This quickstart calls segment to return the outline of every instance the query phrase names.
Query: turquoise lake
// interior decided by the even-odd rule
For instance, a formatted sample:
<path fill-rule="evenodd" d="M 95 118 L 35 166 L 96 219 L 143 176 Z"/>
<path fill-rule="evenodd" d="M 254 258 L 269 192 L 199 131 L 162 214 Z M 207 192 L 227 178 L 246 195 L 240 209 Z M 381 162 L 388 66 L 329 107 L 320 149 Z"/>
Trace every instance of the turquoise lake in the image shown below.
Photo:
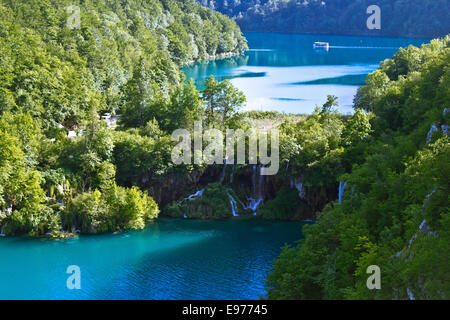
<path fill-rule="evenodd" d="M 205 221 L 160 219 L 144 230 L 116 234 L 81 236 L 75 239 L 58 241 L 29 239 L 24 237 L 10 237 L 0 238 L 0 299 L 204 299 L 257 299 L 265 293 L 264 288 L 265 278 L 285 243 L 293 243 L 301 238 L 302 223 L 288 222 L 271 222 L 254 219 L 237 218 L 226 221 Z M 67 266 L 78 265 L 81 271 L 81 290 L 67 290 L 66 280 L 71 274 L 66 274 Z"/>
<path fill-rule="evenodd" d="M 198 63 L 183 68 L 187 78 L 193 78 L 201 90 L 203 82 L 212 74 L 220 80 L 230 79 L 234 85 L 244 92 L 247 98 L 246 110 L 278 111 L 288 113 L 311 113 L 316 105 L 321 106 L 326 100 L 329 94 L 337 96 L 340 104 L 339 111 L 345 114 L 352 113 L 352 106 L 353 98 L 359 86 L 364 84 L 366 76 L 377 69 L 382 61 L 393 56 L 400 47 L 406 47 L 411 44 L 419 46 L 430 41 L 425 39 L 416 39 L 365 37 L 266 33 L 245 33 L 250 49 L 242 56 L 204 63 Z M 331 45 L 329 51 L 313 49 L 313 43 L 319 41 L 327 42 Z"/>

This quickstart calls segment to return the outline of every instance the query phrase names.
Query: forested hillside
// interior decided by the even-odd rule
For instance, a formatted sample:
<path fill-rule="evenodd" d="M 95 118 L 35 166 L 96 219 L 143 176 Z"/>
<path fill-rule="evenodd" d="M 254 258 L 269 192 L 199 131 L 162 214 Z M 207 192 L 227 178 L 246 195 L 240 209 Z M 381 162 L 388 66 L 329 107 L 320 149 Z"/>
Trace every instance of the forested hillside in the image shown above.
<path fill-rule="evenodd" d="M 72 1 L 49 1 L 15 0 L 1 2 L 0 41 L 2 76 L 1 107 L 0 112 L 17 108 L 41 116 L 45 126 L 55 127 L 64 122 L 67 127 L 77 123 L 94 104 L 99 111 L 115 111 L 125 98 L 120 88 L 139 72 L 145 72 L 152 76 L 149 82 L 153 89 L 166 96 L 172 88 L 180 83 L 182 77 L 177 65 L 202 59 L 213 58 L 220 55 L 241 53 L 246 47 L 245 41 L 236 25 L 226 17 L 199 6 L 193 1 L 95 1 L 83 1 L 78 3 L 81 13 L 80 28 L 71 29 L 66 26 L 72 13 L 68 13 L 67 8 L 78 4 Z"/>
<path fill-rule="evenodd" d="M 377 71 L 369 75 L 364 86 L 360 88 L 355 99 L 356 114 L 343 124 L 337 119 L 321 121 L 322 115 L 318 112 L 305 122 L 290 125 L 289 133 L 303 147 L 298 156 L 291 156 L 291 160 L 305 172 L 310 184 L 325 183 L 326 177 L 335 176 L 340 169 L 348 173 L 337 176 L 340 183 L 339 200 L 328 204 L 318 216 L 318 223 L 304 228 L 306 238 L 295 247 L 286 247 L 275 265 L 267 281 L 268 297 L 274 299 L 447 299 L 450 295 L 449 261 L 450 257 L 450 164 L 449 124 L 450 116 L 450 37 L 420 47 L 410 47 L 399 51 L 392 59 L 385 61 Z M 381 290 L 370 290 L 366 287 L 367 269 L 371 264 L 381 268 Z M 323 155 L 314 159 L 313 150 L 326 150 Z M 315 140 L 316 149 L 310 149 Z"/>
<path fill-rule="evenodd" d="M 376 1 L 356 0 L 245 0 L 240 1 L 222 0 L 197 0 L 204 5 L 235 18 L 238 23 L 244 31 L 303 33 L 323 34 L 391 36 L 400 37 L 433 37 L 444 36 L 450 32 L 450 23 L 449 4 L 447 0 L 380 0 Z M 370 5 L 378 5 L 381 10 L 381 30 L 368 30 L 365 23 L 370 15 L 365 12 Z"/>
<path fill-rule="evenodd" d="M 136 181 L 165 174 L 170 167 L 170 153 L 172 146 L 169 133 L 198 117 L 201 104 L 200 95 L 192 83 L 184 84 L 184 77 L 178 66 L 189 62 L 242 53 L 246 46 L 246 42 L 236 24 L 224 15 L 202 7 L 194 1 L 157 0 L 103 1 L 1 0 L 0 8 L 0 234 L 20 234 L 62 236 L 67 232 L 100 232 L 143 228 L 146 221 L 156 217 L 160 211 L 154 200 L 136 187 Z M 106 113 L 122 115 L 121 123 L 124 129 L 135 127 L 130 132 L 116 131 L 99 118 Z"/>

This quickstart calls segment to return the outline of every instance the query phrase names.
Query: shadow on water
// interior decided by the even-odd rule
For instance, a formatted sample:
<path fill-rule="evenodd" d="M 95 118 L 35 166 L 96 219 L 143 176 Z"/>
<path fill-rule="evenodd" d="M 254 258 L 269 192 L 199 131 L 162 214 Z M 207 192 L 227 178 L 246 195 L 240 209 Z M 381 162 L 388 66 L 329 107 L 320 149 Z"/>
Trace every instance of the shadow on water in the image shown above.
<path fill-rule="evenodd" d="M 301 228 L 302 224 L 298 222 L 277 222 L 238 218 L 225 221 L 201 221 L 181 219 L 159 219 L 144 230 L 92 236 L 81 235 L 78 239 L 55 241 L 13 237 L 0 242 L 0 299 L 255 299 L 264 294 L 265 277 L 285 243 L 293 243 L 302 237 Z M 69 265 L 76 265 L 80 267 L 82 275 L 82 290 L 67 290 L 66 283 L 68 276 L 65 271 Z"/>
<path fill-rule="evenodd" d="M 280 254 L 282 246 L 286 243 L 292 244 L 301 237 L 301 223 L 271 222 L 266 221 L 237 219 L 226 221 L 216 221 L 212 229 L 211 222 L 199 221 L 190 221 L 182 222 L 184 231 L 195 233 L 210 233 L 210 236 L 200 241 L 173 248 L 169 251 L 159 251 L 155 253 L 147 253 L 134 263 L 127 266 L 113 281 L 114 285 L 101 290 L 108 299 L 244 299 L 255 299 L 264 294 L 265 278 L 271 267 L 274 259 Z M 177 228 L 179 221 L 164 221 L 162 229 L 169 228 Z"/>

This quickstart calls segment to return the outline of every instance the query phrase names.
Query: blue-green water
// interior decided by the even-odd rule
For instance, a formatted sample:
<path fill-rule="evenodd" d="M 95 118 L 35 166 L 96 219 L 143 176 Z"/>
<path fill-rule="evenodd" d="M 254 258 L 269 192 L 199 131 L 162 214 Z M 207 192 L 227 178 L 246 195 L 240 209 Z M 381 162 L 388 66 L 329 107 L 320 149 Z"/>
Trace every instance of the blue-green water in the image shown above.
<path fill-rule="evenodd" d="M 6 237 L 0 239 L 0 299 L 257 299 L 264 294 L 265 277 L 285 243 L 292 243 L 301 238 L 301 223 L 291 222 L 274 222 L 239 218 L 226 221 L 202 221 L 161 219 L 143 230 L 117 234 L 82 236 L 76 239 L 56 241 Z M 66 285 L 67 277 L 66 270 L 69 265 L 78 265 L 81 271 L 81 290 L 69 290 Z"/>
<path fill-rule="evenodd" d="M 339 110 L 343 113 L 352 113 L 353 98 L 359 86 L 364 84 L 366 76 L 377 69 L 381 61 L 393 56 L 400 47 L 405 47 L 412 44 L 417 46 L 430 41 L 425 39 L 414 39 L 363 37 L 262 33 L 246 33 L 250 50 L 243 56 L 205 63 L 199 63 L 183 68 L 187 78 L 195 79 L 200 89 L 205 79 L 212 74 L 219 79 L 231 79 L 232 83 L 244 92 L 247 98 L 246 110 L 272 110 L 290 113 L 311 113 L 316 105 L 322 105 L 330 94 L 338 96 L 340 105 Z M 328 52 L 323 50 L 313 50 L 313 43 L 319 41 L 329 42 L 330 48 Z"/>

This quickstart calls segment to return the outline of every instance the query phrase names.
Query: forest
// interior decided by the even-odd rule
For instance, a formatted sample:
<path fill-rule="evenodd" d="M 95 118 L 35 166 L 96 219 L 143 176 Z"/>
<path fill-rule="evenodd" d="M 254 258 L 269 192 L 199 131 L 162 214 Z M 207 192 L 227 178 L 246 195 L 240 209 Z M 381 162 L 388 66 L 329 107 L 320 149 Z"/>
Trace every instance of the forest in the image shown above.
<path fill-rule="evenodd" d="M 202 100 L 192 82 L 186 82 L 178 66 L 198 60 L 241 54 L 248 46 L 236 23 L 221 14 L 200 6 L 193 1 L 98 1 L 2 0 L 0 4 L 0 150 L 0 233 L 4 235 L 25 234 L 40 236 L 65 237 L 77 232 L 91 233 L 143 228 L 146 222 L 158 216 L 159 208 L 153 198 L 136 186 L 136 180 L 142 181 L 146 176 L 161 177 L 172 169 L 170 163 L 171 142 L 169 132 L 195 119 L 201 114 Z M 211 95 L 225 95 L 232 100 L 236 90 L 227 83 L 211 82 Z M 80 25 L 70 29 L 67 20 L 73 12 L 66 9 L 78 4 Z M 121 114 L 120 130 L 113 130 L 103 118 Z M 210 118 L 222 111 L 209 114 Z M 231 115 L 233 108 L 225 111 Z"/>
<path fill-rule="evenodd" d="M 431 38 L 445 36 L 450 28 L 450 15 L 448 11 L 448 0 L 380 0 L 376 1 L 356 0 L 251 0 L 234 1 L 226 0 L 197 0 L 203 5 L 214 9 L 234 18 L 244 32 L 272 32 L 353 35 L 386 36 L 395 37 L 416 37 Z M 368 30 L 366 22 L 370 15 L 365 13 L 370 5 L 378 5 L 381 10 L 381 30 Z"/>
<path fill-rule="evenodd" d="M 158 216 L 198 219 L 227 219 L 237 213 L 272 220 L 318 220 L 304 227 L 305 238 L 296 246 L 285 247 L 267 279 L 267 299 L 448 299 L 450 295 L 448 265 L 450 251 L 449 170 L 450 36 L 434 40 L 420 48 L 411 46 L 403 49 L 368 76 L 355 98 L 353 115 L 342 115 L 337 112 L 337 97 L 331 96 L 310 115 L 289 115 L 272 112 L 242 112 L 246 97 L 228 80 L 207 79 L 202 90 L 197 89 L 192 79 L 187 82 L 179 67 L 197 61 L 242 54 L 248 47 L 238 25 L 224 15 L 203 7 L 194 1 L 160 0 L 98 1 L 0 0 L 0 45 L 0 233 L 7 236 L 22 235 L 58 238 L 74 237 L 78 233 L 98 233 L 141 229 Z M 256 165 L 174 165 L 171 160 L 173 129 L 192 127 L 199 119 L 209 128 L 249 129 L 256 126 L 264 118 L 280 124 L 280 172 L 275 176 L 260 180 Z M 285 11 L 324 15 L 317 1 L 268 1 L 258 6 L 258 12 L 274 11 L 269 18 L 276 22 Z M 424 36 L 440 34 L 449 28 L 424 19 L 409 31 L 416 21 L 412 18 L 402 26 L 386 24 L 382 34 Z M 366 268 L 371 265 L 383 265 L 383 288 L 375 292 L 366 289 Z M 350 10 L 342 17 L 296 28 L 286 22 L 284 27 L 306 32 L 314 26 L 325 32 L 347 17 L 360 18 Z M 79 28 L 69 28 L 67 6 L 79 5 L 81 16 Z M 424 13 L 414 8 L 416 1 L 394 1 L 393 6 L 402 11 L 400 4 L 407 4 L 414 14 Z M 447 15 L 446 10 L 439 9 L 440 1 L 434 1 L 426 8 L 437 15 Z M 251 7 L 238 20 L 241 25 L 252 13 Z M 356 23 L 346 25 L 349 33 L 357 32 Z M 330 1 L 331 8 L 347 1 Z M 270 20 L 263 22 L 280 32 Z M 364 1 L 353 1 L 357 10 Z M 302 10 L 290 10 L 291 5 L 301 6 Z"/>
<path fill-rule="evenodd" d="M 449 170 L 449 155 L 450 49 L 450 37 L 419 47 L 403 48 L 391 59 L 385 61 L 378 70 L 368 76 L 365 86 L 360 88 L 355 99 L 356 112 L 343 128 L 337 121 L 332 131 L 337 133 L 337 145 L 325 155 L 331 159 L 318 173 L 324 174 L 339 164 L 346 172 L 337 177 L 345 191 L 340 200 L 331 202 L 319 213 L 316 225 L 304 226 L 305 238 L 294 247 L 285 247 L 280 257 L 276 262 L 267 282 L 268 298 L 273 299 L 449 299 L 450 293 L 448 266 L 450 241 Z M 366 283 L 367 278 L 366 269 L 372 265 L 382 266 L 383 284 L 381 290 L 367 290 Z M 291 127 L 290 132 L 297 137 L 300 145 L 307 146 L 309 135 L 304 133 L 305 124 L 300 123 Z M 325 126 L 319 122 L 313 130 L 318 133 Z M 305 128 L 312 128 L 313 122 Z M 312 182 L 317 175 L 311 175 Z"/>

